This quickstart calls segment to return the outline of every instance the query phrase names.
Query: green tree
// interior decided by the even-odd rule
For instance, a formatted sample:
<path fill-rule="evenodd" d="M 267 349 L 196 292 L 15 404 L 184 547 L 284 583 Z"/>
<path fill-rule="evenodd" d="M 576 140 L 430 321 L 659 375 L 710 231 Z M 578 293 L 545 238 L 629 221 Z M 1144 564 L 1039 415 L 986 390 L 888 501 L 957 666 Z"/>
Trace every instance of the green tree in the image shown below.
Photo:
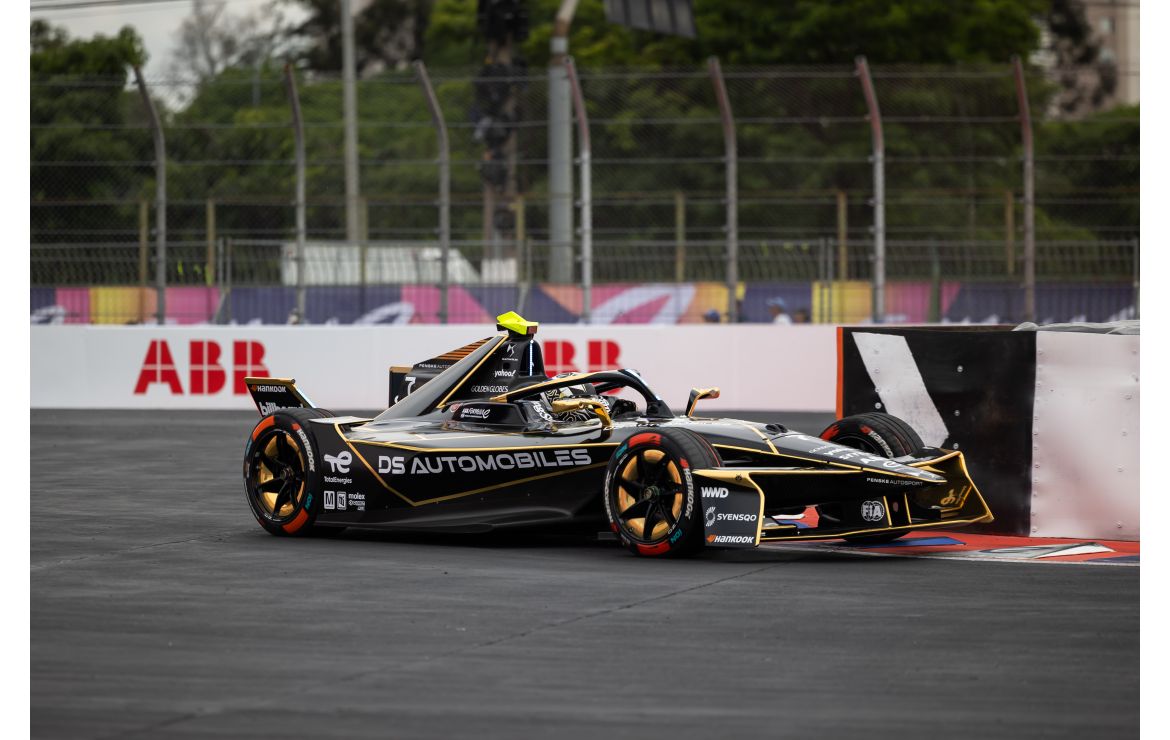
<path fill-rule="evenodd" d="M 71 39 L 65 31 L 39 20 L 31 23 L 30 155 L 31 225 L 34 242 L 128 241 L 135 238 L 137 219 L 136 198 L 148 188 L 149 168 L 139 164 L 152 158 L 150 132 L 143 128 L 145 119 L 137 93 L 127 90 L 130 65 L 145 63 L 146 56 L 139 36 L 128 26 L 112 37 L 99 35 L 87 40 Z M 35 261 L 33 283 L 50 279 L 38 273 Z M 47 264 L 50 271 L 57 265 Z"/>
<path fill-rule="evenodd" d="M 1140 160 L 1140 110 L 1138 106 L 1121 106 L 1112 110 L 1092 115 L 1077 121 L 1053 121 L 1042 124 L 1036 134 L 1037 148 L 1037 188 L 1050 202 L 1043 206 L 1052 217 L 1073 224 L 1082 224 L 1093 231 L 1099 239 L 1128 239 L 1138 235 L 1140 221 L 1139 204 Z"/>
<path fill-rule="evenodd" d="M 586 1 L 578 6 L 570 32 L 570 50 L 581 66 L 691 66 L 715 55 L 728 65 L 819 64 L 847 64 L 864 54 L 874 63 L 947 64 L 966 62 L 1005 62 L 1014 54 L 1025 55 L 1037 48 L 1040 34 L 1035 19 L 1044 13 L 1050 0 L 982 0 L 964 3 L 947 3 L 934 0 L 834 0 L 789 0 L 781 3 L 774 0 L 694 0 L 697 39 L 685 39 L 616 26 L 606 19 L 602 2 Z M 475 0 L 436 0 L 427 34 L 427 59 L 448 49 L 473 49 L 478 30 L 474 22 Z M 561 0 L 530 0 L 529 9 L 531 32 L 522 49 L 532 66 L 547 65 L 552 22 Z M 461 61 L 468 63 L 478 61 L 471 55 Z"/>
<path fill-rule="evenodd" d="M 423 43 L 433 0 L 372 0 L 354 15 L 355 62 L 359 74 L 397 68 L 423 56 Z M 336 73 L 342 69 L 342 46 L 340 30 L 340 2 L 336 0 L 284 0 L 307 11 L 307 18 L 292 30 L 293 35 L 309 42 L 309 47 L 301 56 L 301 62 L 312 70 Z"/>

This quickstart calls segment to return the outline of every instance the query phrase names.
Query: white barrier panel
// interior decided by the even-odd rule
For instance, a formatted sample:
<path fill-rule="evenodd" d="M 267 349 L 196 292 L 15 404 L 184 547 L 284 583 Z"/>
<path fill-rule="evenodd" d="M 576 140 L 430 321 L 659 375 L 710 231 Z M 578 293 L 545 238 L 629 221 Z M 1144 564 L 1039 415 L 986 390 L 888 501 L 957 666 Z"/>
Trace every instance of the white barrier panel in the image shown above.
<path fill-rule="evenodd" d="M 494 333 L 494 328 L 477 325 L 438 326 L 179 326 L 31 326 L 31 407 L 40 408 L 252 409 L 241 379 L 248 375 L 295 378 L 308 397 L 325 408 L 373 410 L 386 406 L 389 366 L 417 363 Z M 824 325 L 778 326 L 774 325 L 594 326 L 547 325 L 539 332 L 548 371 L 584 371 L 628 367 L 640 371 L 650 386 L 681 414 L 691 387 L 720 386 L 722 398 L 700 402 L 703 410 L 735 409 L 832 412 L 836 393 L 836 327 Z"/>
<path fill-rule="evenodd" d="M 1140 337 L 1066 332 L 1038 331 L 1036 351 L 1036 385 L 1033 420 L 1033 474 L 1031 520 L 1032 534 L 1039 536 L 1140 540 L 1139 393 Z"/>

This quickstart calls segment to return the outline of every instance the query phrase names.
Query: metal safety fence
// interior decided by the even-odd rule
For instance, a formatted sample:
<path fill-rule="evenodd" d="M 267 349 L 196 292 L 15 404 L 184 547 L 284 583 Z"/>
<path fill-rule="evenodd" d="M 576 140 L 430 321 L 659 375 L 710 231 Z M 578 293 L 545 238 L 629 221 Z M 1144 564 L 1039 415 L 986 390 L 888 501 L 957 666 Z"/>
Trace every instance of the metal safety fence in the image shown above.
<path fill-rule="evenodd" d="M 911 69 L 859 63 L 844 67 L 579 70 L 564 79 L 576 96 L 568 186 L 549 173 L 566 165 L 550 154 L 550 83 L 549 75 L 482 75 L 462 70 L 387 72 L 357 82 L 359 197 L 346 200 L 341 80 L 277 69 L 227 70 L 209 82 L 154 79 L 34 78 L 31 91 L 32 283 L 36 288 L 126 286 L 155 290 L 154 311 L 166 314 L 166 288 L 250 284 L 305 290 L 356 279 L 356 286 L 433 285 L 445 300 L 451 285 L 717 283 L 727 288 L 721 317 L 734 321 L 745 284 L 785 281 L 870 283 L 871 320 L 887 319 L 886 281 L 991 281 L 1013 286 L 1015 319 L 1043 318 L 1034 303 L 1037 284 L 1099 282 L 1133 286 L 1135 311 L 1139 236 L 1139 117 L 1134 107 L 1068 119 L 1052 113 L 1048 102 L 1060 88 L 1041 71 L 1013 65 Z M 440 307 L 439 320 L 461 321 L 457 306 Z M 588 298 L 575 317 L 588 318 Z"/>

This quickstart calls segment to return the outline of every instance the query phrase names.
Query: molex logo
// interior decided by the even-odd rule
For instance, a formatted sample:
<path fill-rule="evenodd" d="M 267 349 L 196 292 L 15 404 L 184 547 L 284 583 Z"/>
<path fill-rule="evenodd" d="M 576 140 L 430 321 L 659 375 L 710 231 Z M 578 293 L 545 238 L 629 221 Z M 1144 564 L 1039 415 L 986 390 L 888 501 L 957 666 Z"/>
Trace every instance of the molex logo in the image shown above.
<path fill-rule="evenodd" d="M 167 340 L 157 339 L 150 342 L 134 388 L 134 395 L 144 395 L 152 385 L 163 385 L 174 395 L 213 395 L 223 391 L 228 379 L 228 370 L 222 364 L 223 351 L 219 342 L 208 340 L 189 340 L 190 364 L 185 392 L 180 373 Z M 231 393 L 244 396 L 247 392 L 244 377 L 267 377 L 268 371 L 263 363 L 265 349 L 261 341 L 237 340 L 232 342 Z"/>

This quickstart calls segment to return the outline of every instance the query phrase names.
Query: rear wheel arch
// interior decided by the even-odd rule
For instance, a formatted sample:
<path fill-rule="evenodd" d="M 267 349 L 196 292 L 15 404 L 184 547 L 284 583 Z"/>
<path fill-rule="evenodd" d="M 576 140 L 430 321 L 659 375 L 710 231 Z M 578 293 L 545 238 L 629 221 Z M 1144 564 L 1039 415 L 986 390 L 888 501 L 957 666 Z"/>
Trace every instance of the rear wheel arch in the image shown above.
<path fill-rule="evenodd" d="M 321 494 L 321 454 L 311 420 L 333 416 L 331 411 L 312 408 L 289 408 L 278 410 L 262 418 L 249 434 L 245 449 L 243 472 L 246 498 L 253 514 L 262 528 L 276 536 L 301 536 L 313 533 L 315 521 L 322 507 Z"/>
<path fill-rule="evenodd" d="M 877 412 L 872 412 L 845 417 L 831 424 L 819 435 L 822 439 L 889 458 L 919 454 L 925 446 L 919 435 L 910 424 L 893 415 Z M 860 544 L 879 544 L 894 541 L 906 533 L 900 531 L 865 535 L 847 536 L 845 540 Z M 818 506 L 818 512 L 823 516 L 830 518 L 840 514 L 840 504 Z M 833 511 L 833 507 L 838 507 L 837 513 Z"/>

